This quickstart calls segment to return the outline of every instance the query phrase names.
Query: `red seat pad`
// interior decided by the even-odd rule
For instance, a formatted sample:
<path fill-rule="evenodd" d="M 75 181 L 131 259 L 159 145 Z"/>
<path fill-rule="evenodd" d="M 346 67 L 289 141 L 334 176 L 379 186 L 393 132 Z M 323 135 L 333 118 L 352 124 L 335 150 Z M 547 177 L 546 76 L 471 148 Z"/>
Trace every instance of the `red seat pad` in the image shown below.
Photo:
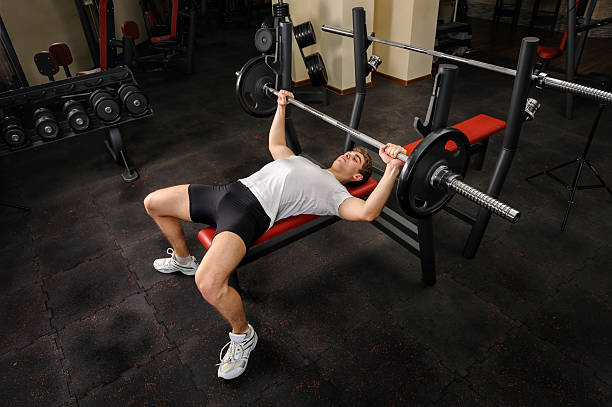
<path fill-rule="evenodd" d="M 158 43 L 166 41 L 171 41 L 175 39 L 176 38 L 171 35 L 163 35 L 165 36 L 152 37 L 151 40 L 152 43 Z"/>
<path fill-rule="evenodd" d="M 70 50 L 67 44 L 63 43 L 54 43 L 49 46 L 49 51 L 53 56 L 59 66 L 68 66 L 73 62 L 73 58 L 71 54 Z"/>
<path fill-rule="evenodd" d="M 277 221 L 274 225 L 256 240 L 253 245 L 256 245 L 304 224 L 319 217 L 318 215 L 306 214 L 302 214 Z M 377 181 L 371 178 L 366 182 L 358 187 L 348 188 L 349 193 L 354 196 L 360 198 L 370 194 L 374 189 L 378 183 Z M 213 227 L 209 227 L 201 230 L 198 234 L 198 238 L 207 250 L 210 248 L 216 229 Z"/>
<path fill-rule="evenodd" d="M 137 23 L 133 21 L 126 21 L 121 24 L 121 29 L 123 36 L 125 36 L 130 37 L 135 40 L 139 38 L 139 31 Z"/>
<path fill-rule="evenodd" d="M 454 125 L 452 127 L 462 131 L 468 138 L 471 145 L 486 138 L 505 128 L 506 126 L 506 122 L 484 114 L 480 114 L 469 119 Z M 408 156 L 420 142 L 423 139 L 421 139 L 404 146 L 407 151 Z M 457 148 L 455 144 L 449 141 L 446 145 L 446 149 L 452 152 L 456 151 Z"/>
<path fill-rule="evenodd" d="M 84 75 L 86 75 L 94 73 L 101 72 L 101 68 L 98 67 L 90 70 L 77 72 L 77 76 Z"/>
<path fill-rule="evenodd" d="M 553 59 L 559 56 L 562 52 L 558 47 L 544 46 L 538 46 L 537 52 L 539 57 L 543 59 Z"/>

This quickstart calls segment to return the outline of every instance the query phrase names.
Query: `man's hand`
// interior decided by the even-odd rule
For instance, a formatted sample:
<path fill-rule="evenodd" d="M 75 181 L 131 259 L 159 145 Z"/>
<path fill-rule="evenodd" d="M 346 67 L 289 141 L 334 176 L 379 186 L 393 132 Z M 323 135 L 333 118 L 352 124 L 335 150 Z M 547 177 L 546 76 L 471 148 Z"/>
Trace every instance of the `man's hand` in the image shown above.
<path fill-rule="evenodd" d="M 388 143 L 380 147 L 379 151 L 379 155 L 384 162 L 388 165 L 392 166 L 396 168 L 401 168 L 404 162 L 396 158 L 399 153 L 406 155 L 407 151 L 402 147 L 391 143 Z"/>
<path fill-rule="evenodd" d="M 282 89 L 278 92 L 277 103 L 280 106 L 286 106 L 288 103 L 287 97 L 295 98 L 292 92 Z"/>

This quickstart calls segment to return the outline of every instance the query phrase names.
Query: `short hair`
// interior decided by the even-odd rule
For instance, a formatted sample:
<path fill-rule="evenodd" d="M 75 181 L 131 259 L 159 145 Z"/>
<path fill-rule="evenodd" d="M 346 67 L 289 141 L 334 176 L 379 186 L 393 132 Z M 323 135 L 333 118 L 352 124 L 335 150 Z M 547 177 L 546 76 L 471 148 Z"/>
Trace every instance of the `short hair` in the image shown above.
<path fill-rule="evenodd" d="M 358 181 L 353 181 L 346 184 L 345 183 L 345 187 L 350 188 L 359 186 L 367 182 L 370 177 L 372 173 L 372 160 L 367 149 L 362 146 L 357 146 L 352 150 L 359 153 L 364 156 L 364 161 L 359 171 L 359 173 L 363 176 L 362 180 Z"/>

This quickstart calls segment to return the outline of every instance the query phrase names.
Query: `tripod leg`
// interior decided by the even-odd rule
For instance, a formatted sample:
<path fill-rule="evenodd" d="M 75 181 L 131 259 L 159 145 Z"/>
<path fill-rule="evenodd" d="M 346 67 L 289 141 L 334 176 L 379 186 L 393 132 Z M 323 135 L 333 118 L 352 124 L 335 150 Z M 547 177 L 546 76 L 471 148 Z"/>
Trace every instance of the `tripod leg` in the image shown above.
<path fill-rule="evenodd" d="M 594 166 L 589 162 L 585 160 L 586 165 L 590 168 L 593 173 L 598 179 L 601 183 L 604 188 L 608 191 L 610 195 L 612 195 L 612 191 L 604 181 Z"/>
<path fill-rule="evenodd" d="M 577 188 L 577 186 L 583 166 L 585 161 L 581 160 L 572 182 L 571 189 L 569 196 L 568 203 L 563 221 L 561 227 L 561 231 L 564 231 L 566 226 L 570 211 L 571 211 L 572 207 L 575 203 L 574 198 Z"/>

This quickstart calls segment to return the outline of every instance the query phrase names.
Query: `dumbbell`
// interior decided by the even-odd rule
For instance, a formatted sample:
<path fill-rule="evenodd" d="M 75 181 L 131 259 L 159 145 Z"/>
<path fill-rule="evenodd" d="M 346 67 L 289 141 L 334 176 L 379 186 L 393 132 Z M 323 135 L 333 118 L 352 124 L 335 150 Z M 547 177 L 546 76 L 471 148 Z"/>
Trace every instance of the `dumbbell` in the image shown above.
<path fill-rule="evenodd" d="M 17 117 L 13 116 L 6 116 L 0 123 L 0 130 L 2 133 L 4 141 L 11 147 L 21 147 L 26 143 L 27 139 L 26 133 L 24 131 L 20 121 Z"/>
<path fill-rule="evenodd" d="M 83 131 L 89 128 L 90 123 L 90 119 L 81 103 L 75 100 L 69 100 L 64 103 L 62 110 L 71 128 L 76 131 Z"/>
<path fill-rule="evenodd" d="M 59 134 L 60 128 L 55 117 L 53 113 L 49 108 L 42 107 L 35 110 L 33 115 L 34 127 L 38 135 L 44 140 L 50 140 L 56 138 Z"/>
<path fill-rule="evenodd" d="M 128 83 L 120 86 L 117 91 L 117 95 L 125 108 L 128 112 L 134 115 L 139 115 L 143 113 L 147 110 L 149 104 L 147 96 L 141 91 L 139 87 L 133 84 Z"/>
<path fill-rule="evenodd" d="M 120 107 L 118 103 L 113 99 L 110 93 L 102 89 L 98 89 L 93 92 L 90 96 L 89 101 L 91 105 L 93 110 L 96 114 L 102 121 L 109 122 L 115 121 L 119 117 L 120 113 Z"/>

